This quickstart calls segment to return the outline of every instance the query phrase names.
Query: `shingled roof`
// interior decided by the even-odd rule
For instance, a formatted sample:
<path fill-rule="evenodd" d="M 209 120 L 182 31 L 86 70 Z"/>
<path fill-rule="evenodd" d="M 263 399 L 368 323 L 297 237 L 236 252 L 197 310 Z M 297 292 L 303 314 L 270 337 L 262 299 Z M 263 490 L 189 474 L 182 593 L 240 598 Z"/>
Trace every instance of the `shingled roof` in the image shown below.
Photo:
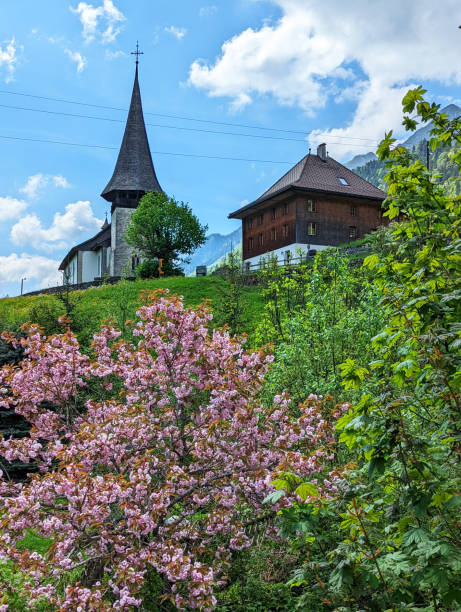
<path fill-rule="evenodd" d="M 136 65 L 135 77 L 130 107 L 122 143 L 113 175 L 101 196 L 107 200 L 112 201 L 114 192 L 119 190 L 128 191 L 160 192 L 162 190 L 157 179 L 151 156 L 144 120 L 138 77 L 138 65 Z"/>
<path fill-rule="evenodd" d="M 107 218 L 102 227 L 101 231 L 91 238 L 75 246 L 68 252 L 59 266 L 59 270 L 65 270 L 66 266 L 78 251 L 93 251 L 103 247 L 109 247 L 111 243 L 111 224 L 107 223 Z"/>
<path fill-rule="evenodd" d="M 324 158 L 310 153 L 304 157 L 255 201 L 229 214 L 229 218 L 239 218 L 244 212 L 277 195 L 289 190 L 313 192 L 355 197 L 383 201 L 387 195 L 382 191 L 332 158 L 327 156 Z"/>

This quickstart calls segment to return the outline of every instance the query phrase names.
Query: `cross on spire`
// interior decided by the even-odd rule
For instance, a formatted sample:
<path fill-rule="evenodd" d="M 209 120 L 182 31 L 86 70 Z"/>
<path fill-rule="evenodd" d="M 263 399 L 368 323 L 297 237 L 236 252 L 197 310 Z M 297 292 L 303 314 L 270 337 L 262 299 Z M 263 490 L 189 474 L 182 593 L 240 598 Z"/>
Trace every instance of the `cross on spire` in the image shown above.
<path fill-rule="evenodd" d="M 141 51 L 139 51 L 139 44 L 137 40 L 136 45 L 136 50 L 135 52 L 131 52 L 131 54 L 136 56 L 136 65 L 138 65 L 139 61 L 139 55 L 145 54 Z"/>

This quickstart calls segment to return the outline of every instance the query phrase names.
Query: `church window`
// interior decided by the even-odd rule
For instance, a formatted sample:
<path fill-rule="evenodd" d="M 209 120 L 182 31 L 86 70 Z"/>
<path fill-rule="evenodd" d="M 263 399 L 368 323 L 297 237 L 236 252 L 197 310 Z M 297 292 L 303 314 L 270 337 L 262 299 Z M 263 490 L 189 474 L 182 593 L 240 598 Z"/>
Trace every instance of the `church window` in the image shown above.
<path fill-rule="evenodd" d="M 352 240 L 356 239 L 357 237 L 357 228 L 354 226 L 350 226 L 349 229 L 349 239 Z"/>
<path fill-rule="evenodd" d="M 307 212 L 316 212 L 316 204 L 314 200 L 308 200 L 307 203 Z"/>
<path fill-rule="evenodd" d="M 132 258 L 132 272 L 135 272 L 137 266 L 139 265 L 140 261 L 139 256 L 137 255 L 133 255 Z"/>
<path fill-rule="evenodd" d="M 317 224 L 314 222 L 309 222 L 307 225 L 307 233 L 309 236 L 313 236 L 317 235 Z"/>
<path fill-rule="evenodd" d="M 100 250 L 98 251 L 97 260 L 97 267 L 98 271 L 97 275 L 100 277 L 102 274 L 102 255 Z"/>

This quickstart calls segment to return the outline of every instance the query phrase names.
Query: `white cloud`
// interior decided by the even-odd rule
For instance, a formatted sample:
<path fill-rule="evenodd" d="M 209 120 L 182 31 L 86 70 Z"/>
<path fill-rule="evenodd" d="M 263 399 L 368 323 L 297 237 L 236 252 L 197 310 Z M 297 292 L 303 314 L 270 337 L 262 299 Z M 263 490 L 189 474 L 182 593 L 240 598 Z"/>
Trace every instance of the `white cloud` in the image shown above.
<path fill-rule="evenodd" d="M 417 3 L 392 0 L 381 2 L 331 0 L 325 3 L 314 0 L 271 0 L 281 11 L 282 15 L 276 23 L 264 23 L 259 29 L 249 28 L 223 43 L 220 56 L 212 64 L 197 59 L 190 67 L 189 84 L 205 90 L 210 96 L 231 98 L 232 110 L 238 110 L 253 102 L 258 96 L 271 95 L 282 105 L 298 107 L 310 114 L 332 101 L 340 103 L 346 100 L 358 101 L 354 116 L 347 127 L 318 132 L 313 140 L 322 139 L 333 142 L 335 137 L 380 139 L 385 129 L 400 125 L 402 93 L 412 84 L 425 80 L 436 80 L 446 84 L 461 83 L 460 45 L 461 41 L 457 24 L 461 22 L 461 5 L 458 0 L 443 0 L 441 7 L 431 0 L 421 0 Z M 364 145 L 364 149 L 371 149 L 372 145 Z"/>
<path fill-rule="evenodd" d="M 121 50 L 114 51 L 110 51 L 109 49 L 106 49 L 105 55 L 108 60 L 112 60 L 116 59 L 120 57 L 126 57 L 127 55 L 128 54 Z"/>
<path fill-rule="evenodd" d="M 19 217 L 22 212 L 27 208 L 27 204 L 24 200 L 20 200 L 7 196 L 5 197 L 0 197 L 0 222 L 5 220 L 12 219 Z"/>
<path fill-rule="evenodd" d="M 65 52 L 71 60 L 77 64 L 77 72 L 80 73 L 83 71 L 87 64 L 87 59 L 79 52 L 74 52 L 68 49 L 65 49 Z"/>
<path fill-rule="evenodd" d="M 204 6 L 199 9 L 199 16 L 202 18 L 210 16 L 217 13 L 218 11 L 218 7 L 214 5 L 207 5 L 209 6 Z"/>
<path fill-rule="evenodd" d="M 61 175 L 45 175 L 41 173 L 38 173 L 29 177 L 25 185 L 19 191 L 25 194 L 30 200 L 38 197 L 45 188 L 51 185 L 62 188 L 68 188 L 71 186 L 65 177 Z"/>
<path fill-rule="evenodd" d="M 5 41 L 3 47 L 0 43 L 0 74 L 4 68 L 5 74 L 5 82 L 8 83 L 13 80 L 14 73 L 18 57 L 17 56 L 17 52 L 19 48 L 16 43 L 14 36 L 10 41 Z"/>
<path fill-rule="evenodd" d="M 7 256 L 0 256 L 0 283 L 5 283 L 18 282 L 18 293 L 21 278 L 25 278 L 26 282 L 24 286 L 24 291 L 51 286 L 56 286 L 62 283 L 62 274 L 57 270 L 60 262 L 38 255 L 20 254 L 13 253 Z"/>
<path fill-rule="evenodd" d="M 80 201 L 67 204 L 64 214 L 56 213 L 51 224 L 48 228 L 43 227 L 42 221 L 34 214 L 30 214 L 23 217 L 12 227 L 10 235 L 11 240 L 14 244 L 22 246 L 29 245 L 39 250 L 47 252 L 68 247 L 72 243 L 78 242 L 78 240 L 99 231 L 103 222 L 94 215 L 89 201 Z"/>
<path fill-rule="evenodd" d="M 126 20 L 125 16 L 114 4 L 112 0 L 103 0 L 103 4 L 97 7 L 85 2 L 79 2 L 77 8 L 69 7 L 73 13 L 78 15 L 83 27 L 83 37 L 86 42 L 90 42 L 98 37 L 102 43 L 108 43 L 113 42 L 121 31 L 121 23 Z M 100 28 L 100 22 L 102 27 Z"/>
<path fill-rule="evenodd" d="M 187 28 L 178 27 L 171 25 L 173 26 L 167 26 L 163 29 L 172 35 L 179 40 L 183 39 L 187 32 Z"/>

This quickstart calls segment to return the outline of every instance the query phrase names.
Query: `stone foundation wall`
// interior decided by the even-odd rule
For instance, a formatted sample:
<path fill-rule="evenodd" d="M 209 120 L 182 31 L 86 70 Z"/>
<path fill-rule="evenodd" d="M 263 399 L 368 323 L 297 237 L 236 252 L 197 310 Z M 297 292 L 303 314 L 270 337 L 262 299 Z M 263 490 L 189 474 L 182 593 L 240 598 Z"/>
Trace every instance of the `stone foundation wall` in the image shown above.
<path fill-rule="evenodd" d="M 121 277 L 108 277 L 110 278 L 99 279 L 95 279 L 89 282 L 73 284 L 67 287 L 62 285 L 61 286 L 51 287 L 39 290 L 26 293 L 22 294 L 25 296 L 29 296 L 47 294 L 45 295 L 52 294 L 61 293 L 67 290 L 72 291 L 88 289 L 88 288 L 101 286 L 104 284 L 114 284 L 118 283 L 121 279 Z M 127 276 L 126 280 L 134 280 L 136 279 Z"/>

